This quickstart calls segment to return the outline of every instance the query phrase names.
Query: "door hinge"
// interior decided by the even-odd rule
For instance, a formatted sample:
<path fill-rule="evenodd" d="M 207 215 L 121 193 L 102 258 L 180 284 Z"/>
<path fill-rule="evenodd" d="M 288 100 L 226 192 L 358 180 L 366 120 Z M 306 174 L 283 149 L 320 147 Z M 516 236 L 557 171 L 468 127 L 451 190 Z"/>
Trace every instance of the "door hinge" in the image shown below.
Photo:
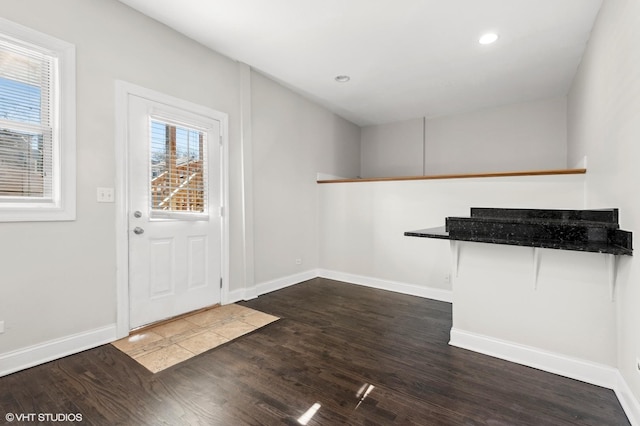
<path fill-rule="evenodd" d="M 223 136 L 221 135 L 219 135 L 219 144 L 222 145 L 223 145 Z"/>
<path fill-rule="evenodd" d="M 223 280 L 224 279 L 220 278 L 220 289 L 222 289 L 223 285 Z"/>
<path fill-rule="evenodd" d="M 220 216 L 223 217 L 224 217 L 224 206 L 221 206 L 220 209 Z"/>

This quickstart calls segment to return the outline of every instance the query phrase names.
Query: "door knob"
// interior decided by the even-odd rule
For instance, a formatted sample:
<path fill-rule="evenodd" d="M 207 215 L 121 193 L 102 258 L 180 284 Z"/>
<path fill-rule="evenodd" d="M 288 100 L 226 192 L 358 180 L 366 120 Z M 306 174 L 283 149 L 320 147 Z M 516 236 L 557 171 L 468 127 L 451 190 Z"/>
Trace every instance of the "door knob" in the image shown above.
<path fill-rule="evenodd" d="M 142 213 L 139 211 L 135 211 L 133 215 L 134 215 L 135 218 L 139 218 L 142 217 Z"/>
<path fill-rule="evenodd" d="M 134 233 L 138 235 L 140 235 L 144 233 L 144 229 L 140 227 L 135 227 L 133 230 Z"/>

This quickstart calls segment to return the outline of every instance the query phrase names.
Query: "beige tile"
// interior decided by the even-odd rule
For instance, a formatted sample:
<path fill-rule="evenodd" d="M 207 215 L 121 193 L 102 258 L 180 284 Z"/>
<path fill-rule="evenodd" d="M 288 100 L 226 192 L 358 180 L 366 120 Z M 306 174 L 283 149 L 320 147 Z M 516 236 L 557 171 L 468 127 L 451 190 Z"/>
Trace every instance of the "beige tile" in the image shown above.
<path fill-rule="evenodd" d="M 217 309 L 224 311 L 228 315 L 235 317 L 244 316 L 252 313 L 257 311 L 250 308 L 235 304 L 225 305 Z"/>
<path fill-rule="evenodd" d="M 152 372 L 156 373 L 190 358 L 195 354 L 176 344 L 174 344 L 136 358 L 136 361 Z"/>
<path fill-rule="evenodd" d="M 170 346 L 175 343 L 166 337 L 161 340 L 156 341 L 148 344 L 143 347 L 138 348 L 126 353 L 131 357 L 135 359 L 150 353 L 166 347 Z"/>
<path fill-rule="evenodd" d="M 198 326 L 203 327 L 209 326 L 222 321 L 229 318 L 230 315 L 225 311 L 220 308 L 214 308 L 209 310 L 192 315 L 184 318 L 185 321 L 189 322 Z"/>
<path fill-rule="evenodd" d="M 230 340 L 212 331 L 206 331 L 179 342 L 178 344 L 184 348 L 195 354 L 199 354 L 218 346 L 229 341 Z"/>
<path fill-rule="evenodd" d="M 124 338 L 112 343 L 115 347 L 124 352 L 128 354 L 141 350 L 145 347 L 147 347 L 155 342 L 163 340 L 163 337 L 160 335 L 150 331 L 145 331 L 147 332 L 136 333 L 126 338 Z"/>
<path fill-rule="evenodd" d="M 242 321 L 247 323 L 256 327 L 261 327 L 266 325 L 279 319 L 278 317 L 258 311 L 255 311 L 243 317 L 242 316 Z"/>
<path fill-rule="evenodd" d="M 230 322 L 213 327 L 210 330 L 230 340 L 231 340 L 257 329 L 257 327 L 251 325 L 244 322 L 240 320 L 235 320 Z"/>
<path fill-rule="evenodd" d="M 193 323 L 185 320 L 186 319 L 179 319 L 151 328 L 149 331 L 153 332 L 162 336 L 166 338 L 176 336 L 182 334 L 188 333 L 195 329 L 199 329 L 199 327 Z"/>
<path fill-rule="evenodd" d="M 211 309 L 149 329 L 113 343 L 115 347 L 129 355 L 152 372 L 157 372 L 170 366 L 185 360 L 257 329 L 278 319 L 277 317 L 239 305 L 232 304 Z"/>

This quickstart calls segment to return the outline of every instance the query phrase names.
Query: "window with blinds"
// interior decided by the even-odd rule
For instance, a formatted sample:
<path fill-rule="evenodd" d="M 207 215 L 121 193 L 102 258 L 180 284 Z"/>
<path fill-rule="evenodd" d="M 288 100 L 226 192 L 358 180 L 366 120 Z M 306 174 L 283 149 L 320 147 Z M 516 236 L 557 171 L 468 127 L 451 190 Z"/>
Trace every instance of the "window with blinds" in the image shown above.
<path fill-rule="evenodd" d="M 161 216 L 173 213 L 205 213 L 207 204 L 206 147 L 206 131 L 180 124 L 152 118 L 150 122 L 150 194 L 151 212 L 152 216 Z"/>
<path fill-rule="evenodd" d="M 52 100 L 54 96 L 54 76 L 56 61 L 54 57 L 36 49 L 27 47 L 17 42 L 0 37 L 0 201 L 18 198 L 24 201 L 48 199 L 53 198 L 53 145 Z"/>
<path fill-rule="evenodd" d="M 75 106 L 75 45 L 4 19 L 0 17 L 0 222 L 74 220 L 76 203 Z"/>

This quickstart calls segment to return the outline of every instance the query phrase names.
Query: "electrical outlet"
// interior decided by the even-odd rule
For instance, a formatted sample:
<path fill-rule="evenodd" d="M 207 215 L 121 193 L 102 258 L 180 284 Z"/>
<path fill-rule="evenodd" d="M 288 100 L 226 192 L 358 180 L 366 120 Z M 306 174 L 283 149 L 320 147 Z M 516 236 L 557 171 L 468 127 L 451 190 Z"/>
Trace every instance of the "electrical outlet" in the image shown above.
<path fill-rule="evenodd" d="M 295 260 L 295 264 L 297 265 L 301 265 L 303 262 L 301 258 L 296 258 Z"/>
<path fill-rule="evenodd" d="M 97 201 L 100 202 L 109 203 L 113 203 L 114 201 L 114 188 L 106 188 L 98 187 L 97 190 Z"/>
<path fill-rule="evenodd" d="M 5 331 L 5 325 L 4 321 L 0 321 L 0 334 L 4 333 Z"/>

